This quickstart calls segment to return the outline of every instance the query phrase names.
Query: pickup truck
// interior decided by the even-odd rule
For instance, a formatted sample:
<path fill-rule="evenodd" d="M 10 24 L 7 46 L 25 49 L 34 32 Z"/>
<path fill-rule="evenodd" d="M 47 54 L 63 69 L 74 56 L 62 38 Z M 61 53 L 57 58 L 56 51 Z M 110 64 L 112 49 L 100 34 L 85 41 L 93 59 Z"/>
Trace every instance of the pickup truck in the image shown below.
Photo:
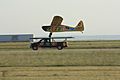
<path fill-rule="evenodd" d="M 57 48 L 58 50 L 62 50 L 63 48 L 68 47 L 67 40 L 61 41 L 55 41 L 54 39 L 48 38 L 41 38 L 39 41 L 35 42 L 31 42 L 30 48 L 32 48 L 34 50 L 38 50 L 39 47 L 44 48 Z"/>

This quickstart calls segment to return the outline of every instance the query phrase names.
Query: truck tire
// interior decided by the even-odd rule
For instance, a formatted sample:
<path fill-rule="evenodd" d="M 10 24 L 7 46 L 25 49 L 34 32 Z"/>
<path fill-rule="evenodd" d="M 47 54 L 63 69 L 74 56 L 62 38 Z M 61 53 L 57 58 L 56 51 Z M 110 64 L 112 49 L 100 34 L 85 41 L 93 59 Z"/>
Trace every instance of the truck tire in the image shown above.
<path fill-rule="evenodd" d="M 62 50 L 63 48 L 63 46 L 59 45 L 57 47 L 58 50 Z"/>
<path fill-rule="evenodd" d="M 32 46 L 33 51 L 34 50 L 38 50 L 38 46 L 34 46 L 36 45 Z"/>

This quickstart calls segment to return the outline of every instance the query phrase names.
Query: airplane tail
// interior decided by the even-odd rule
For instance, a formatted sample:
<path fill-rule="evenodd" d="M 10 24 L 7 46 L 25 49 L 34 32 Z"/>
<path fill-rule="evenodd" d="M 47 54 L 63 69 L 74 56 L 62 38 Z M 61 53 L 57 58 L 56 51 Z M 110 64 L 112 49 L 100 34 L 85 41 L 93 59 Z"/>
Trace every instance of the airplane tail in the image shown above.
<path fill-rule="evenodd" d="M 76 31 L 82 31 L 80 32 L 84 31 L 84 25 L 83 21 L 80 21 L 75 28 Z"/>

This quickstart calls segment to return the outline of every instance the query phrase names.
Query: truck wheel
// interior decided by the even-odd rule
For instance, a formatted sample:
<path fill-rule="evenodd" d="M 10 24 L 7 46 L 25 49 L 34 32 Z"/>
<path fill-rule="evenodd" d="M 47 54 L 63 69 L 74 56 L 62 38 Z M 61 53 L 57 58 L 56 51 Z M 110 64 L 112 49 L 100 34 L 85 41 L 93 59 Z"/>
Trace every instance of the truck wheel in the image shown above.
<path fill-rule="evenodd" d="M 59 46 L 61 45 L 57 46 L 58 51 L 59 50 L 62 50 L 63 48 L 63 46 Z"/>
<path fill-rule="evenodd" d="M 33 51 L 34 50 L 38 50 L 38 46 L 32 46 Z"/>

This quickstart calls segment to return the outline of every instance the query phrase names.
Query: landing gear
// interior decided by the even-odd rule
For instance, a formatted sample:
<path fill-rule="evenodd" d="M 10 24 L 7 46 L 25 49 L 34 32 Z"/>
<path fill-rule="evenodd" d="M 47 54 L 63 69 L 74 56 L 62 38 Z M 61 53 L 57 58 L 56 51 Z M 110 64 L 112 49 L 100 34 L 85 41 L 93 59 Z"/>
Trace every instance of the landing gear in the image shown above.
<path fill-rule="evenodd" d="M 52 34 L 52 32 L 49 33 L 49 38 L 51 38 Z"/>
<path fill-rule="evenodd" d="M 49 38 L 50 48 L 52 45 L 51 40 L 52 32 L 49 33 L 49 37 L 50 39 Z"/>

